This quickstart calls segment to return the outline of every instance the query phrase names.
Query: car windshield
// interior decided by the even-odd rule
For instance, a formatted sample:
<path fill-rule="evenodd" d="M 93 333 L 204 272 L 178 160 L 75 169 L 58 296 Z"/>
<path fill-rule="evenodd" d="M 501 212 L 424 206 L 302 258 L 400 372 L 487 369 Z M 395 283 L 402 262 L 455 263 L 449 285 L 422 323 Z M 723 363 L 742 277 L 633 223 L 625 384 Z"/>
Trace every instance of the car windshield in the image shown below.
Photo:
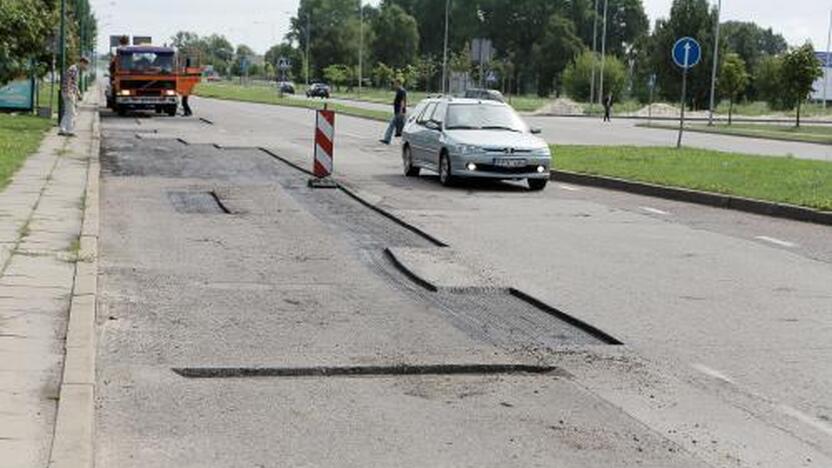
<path fill-rule="evenodd" d="M 446 121 L 446 129 L 450 130 L 459 129 L 466 129 L 479 130 L 479 129 L 512 131 L 517 132 L 525 132 L 528 128 L 521 118 L 508 106 L 480 104 L 451 104 L 449 108 Z"/>
<path fill-rule="evenodd" d="M 125 53 L 120 54 L 120 68 L 125 71 L 132 72 L 161 72 L 172 73 L 174 68 L 174 53 L 137 52 Z"/>

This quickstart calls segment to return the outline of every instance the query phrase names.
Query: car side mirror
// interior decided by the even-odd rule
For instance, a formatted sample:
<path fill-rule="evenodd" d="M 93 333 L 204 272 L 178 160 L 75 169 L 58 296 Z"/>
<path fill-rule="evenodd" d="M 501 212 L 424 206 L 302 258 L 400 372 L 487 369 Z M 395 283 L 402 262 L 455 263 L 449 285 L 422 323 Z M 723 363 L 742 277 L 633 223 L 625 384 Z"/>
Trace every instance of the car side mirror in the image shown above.
<path fill-rule="evenodd" d="M 531 128 L 530 131 L 531 134 L 538 135 L 542 133 L 542 129 L 540 128 Z"/>
<path fill-rule="evenodd" d="M 428 120 L 430 121 L 425 122 L 425 126 L 430 129 L 433 130 L 440 130 L 441 126 L 438 122 L 432 120 Z"/>

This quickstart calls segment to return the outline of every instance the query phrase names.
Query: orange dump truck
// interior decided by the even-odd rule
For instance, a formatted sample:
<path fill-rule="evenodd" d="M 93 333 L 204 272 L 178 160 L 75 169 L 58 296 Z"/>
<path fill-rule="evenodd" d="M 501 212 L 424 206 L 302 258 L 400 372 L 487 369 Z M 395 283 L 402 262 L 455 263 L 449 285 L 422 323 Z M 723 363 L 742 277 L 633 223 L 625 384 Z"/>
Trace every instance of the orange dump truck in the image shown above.
<path fill-rule="evenodd" d="M 180 97 L 190 95 L 201 78 L 201 69 L 196 67 L 179 67 L 176 50 L 166 47 L 142 46 L 124 46 L 117 48 L 110 65 L 110 80 L 107 96 L 107 105 L 121 116 L 130 110 L 149 110 L 174 116 L 177 112 Z"/>

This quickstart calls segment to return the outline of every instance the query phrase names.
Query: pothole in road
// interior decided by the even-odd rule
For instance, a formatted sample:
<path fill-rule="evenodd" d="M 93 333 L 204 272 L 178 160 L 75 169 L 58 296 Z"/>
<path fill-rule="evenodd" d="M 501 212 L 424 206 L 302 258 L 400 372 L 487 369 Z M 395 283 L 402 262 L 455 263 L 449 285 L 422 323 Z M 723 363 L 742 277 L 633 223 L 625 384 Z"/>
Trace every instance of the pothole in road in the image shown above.
<path fill-rule="evenodd" d="M 168 197 L 175 210 L 179 213 L 188 214 L 231 214 L 231 212 L 223 203 L 219 196 L 214 191 L 202 192 L 180 191 L 172 191 L 168 193 Z"/>

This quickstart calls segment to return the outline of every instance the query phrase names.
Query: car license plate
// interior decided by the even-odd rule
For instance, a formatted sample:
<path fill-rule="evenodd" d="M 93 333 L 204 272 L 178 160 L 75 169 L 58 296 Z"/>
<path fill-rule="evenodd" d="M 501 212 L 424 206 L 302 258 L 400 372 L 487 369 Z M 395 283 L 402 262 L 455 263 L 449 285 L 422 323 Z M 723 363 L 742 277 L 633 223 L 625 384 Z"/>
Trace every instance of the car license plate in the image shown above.
<path fill-rule="evenodd" d="M 528 163 L 526 159 L 508 158 L 498 158 L 494 160 L 494 165 L 500 167 L 512 168 L 523 167 L 527 165 Z"/>

